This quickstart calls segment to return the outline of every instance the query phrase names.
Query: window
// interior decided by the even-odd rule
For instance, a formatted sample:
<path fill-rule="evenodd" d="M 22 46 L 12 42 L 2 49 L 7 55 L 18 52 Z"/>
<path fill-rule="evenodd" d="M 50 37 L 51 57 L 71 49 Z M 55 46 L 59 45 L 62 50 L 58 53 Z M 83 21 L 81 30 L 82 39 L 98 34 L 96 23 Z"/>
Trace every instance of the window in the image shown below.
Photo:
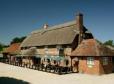
<path fill-rule="evenodd" d="M 87 57 L 87 63 L 88 67 L 91 67 L 89 68 L 93 67 L 94 63 L 94 57 Z"/>
<path fill-rule="evenodd" d="M 103 65 L 108 65 L 108 57 L 103 57 Z"/>
<path fill-rule="evenodd" d="M 57 50 L 57 55 L 62 55 L 64 51 L 64 50 L 61 45 L 58 45 L 56 46 Z"/>
<path fill-rule="evenodd" d="M 48 46 L 45 46 L 45 53 L 47 56 L 48 52 Z"/>

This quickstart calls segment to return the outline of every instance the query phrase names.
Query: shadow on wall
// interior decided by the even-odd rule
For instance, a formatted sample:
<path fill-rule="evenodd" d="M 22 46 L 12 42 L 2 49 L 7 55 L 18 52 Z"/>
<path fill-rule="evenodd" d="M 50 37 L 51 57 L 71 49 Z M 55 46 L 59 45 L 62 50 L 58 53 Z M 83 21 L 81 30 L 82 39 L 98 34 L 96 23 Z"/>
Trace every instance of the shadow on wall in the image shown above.
<path fill-rule="evenodd" d="M 14 78 L 4 77 L 0 77 L 0 84 L 30 84 L 30 83 L 25 81 L 16 79 Z"/>

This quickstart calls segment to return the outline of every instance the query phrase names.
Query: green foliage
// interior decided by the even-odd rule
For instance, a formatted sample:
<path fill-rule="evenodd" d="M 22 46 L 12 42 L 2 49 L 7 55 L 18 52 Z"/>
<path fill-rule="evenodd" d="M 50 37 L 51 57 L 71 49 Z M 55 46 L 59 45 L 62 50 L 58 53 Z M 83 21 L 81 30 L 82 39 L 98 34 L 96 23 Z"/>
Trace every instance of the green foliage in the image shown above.
<path fill-rule="evenodd" d="M 105 42 L 104 41 L 104 45 L 109 45 L 114 47 L 114 45 L 113 40 L 109 40 Z"/>
<path fill-rule="evenodd" d="M 7 48 L 9 45 L 2 44 L 0 41 L 0 54 L 2 50 L 3 52 L 4 48 Z"/>
<path fill-rule="evenodd" d="M 17 37 L 13 38 L 10 44 L 15 43 L 19 43 L 23 41 L 26 37 L 27 36 L 22 36 L 24 37 Z"/>
<path fill-rule="evenodd" d="M 3 44 L 0 43 L 0 52 L 3 51 Z"/>

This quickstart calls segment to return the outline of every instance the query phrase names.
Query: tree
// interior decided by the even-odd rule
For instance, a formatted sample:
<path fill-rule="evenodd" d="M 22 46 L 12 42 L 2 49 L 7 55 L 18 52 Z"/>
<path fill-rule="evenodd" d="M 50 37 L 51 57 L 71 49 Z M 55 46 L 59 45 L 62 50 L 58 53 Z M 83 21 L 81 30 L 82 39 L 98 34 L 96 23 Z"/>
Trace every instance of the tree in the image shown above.
<path fill-rule="evenodd" d="M 109 45 L 114 47 L 114 45 L 113 40 L 109 40 L 105 42 L 104 41 L 104 45 Z"/>
<path fill-rule="evenodd" d="M 17 37 L 13 38 L 10 44 L 17 43 L 19 43 L 23 41 L 26 37 L 27 36 L 22 36 L 24 37 Z"/>
<path fill-rule="evenodd" d="M 0 52 L 3 51 L 4 45 L 5 44 L 0 43 Z"/>
<path fill-rule="evenodd" d="M 3 47 L 0 43 L 0 52 L 3 51 Z"/>

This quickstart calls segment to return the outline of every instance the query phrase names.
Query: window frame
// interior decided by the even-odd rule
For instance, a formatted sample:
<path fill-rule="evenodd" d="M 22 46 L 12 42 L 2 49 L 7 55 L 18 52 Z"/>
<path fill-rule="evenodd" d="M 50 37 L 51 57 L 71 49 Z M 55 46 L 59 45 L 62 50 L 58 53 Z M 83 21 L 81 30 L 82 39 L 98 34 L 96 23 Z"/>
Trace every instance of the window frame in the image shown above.
<path fill-rule="evenodd" d="M 45 53 L 47 56 L 49 52 L 48 47 L 49 46 L 45 46 L 44 51 L 45 49 Z"/>
<path fill-rule="evenodd" d="M 107 57 L 102 57 L 102 64 L 104 65 L 108 65 L 109 63 L 109 58 Z"/>
<path fill-rule="evenodd" d="M 94 60 L 96 59 L 93 57 L 87 57 L 87 66 L 91 68 L 92 67 L 95 65 Z"/>

